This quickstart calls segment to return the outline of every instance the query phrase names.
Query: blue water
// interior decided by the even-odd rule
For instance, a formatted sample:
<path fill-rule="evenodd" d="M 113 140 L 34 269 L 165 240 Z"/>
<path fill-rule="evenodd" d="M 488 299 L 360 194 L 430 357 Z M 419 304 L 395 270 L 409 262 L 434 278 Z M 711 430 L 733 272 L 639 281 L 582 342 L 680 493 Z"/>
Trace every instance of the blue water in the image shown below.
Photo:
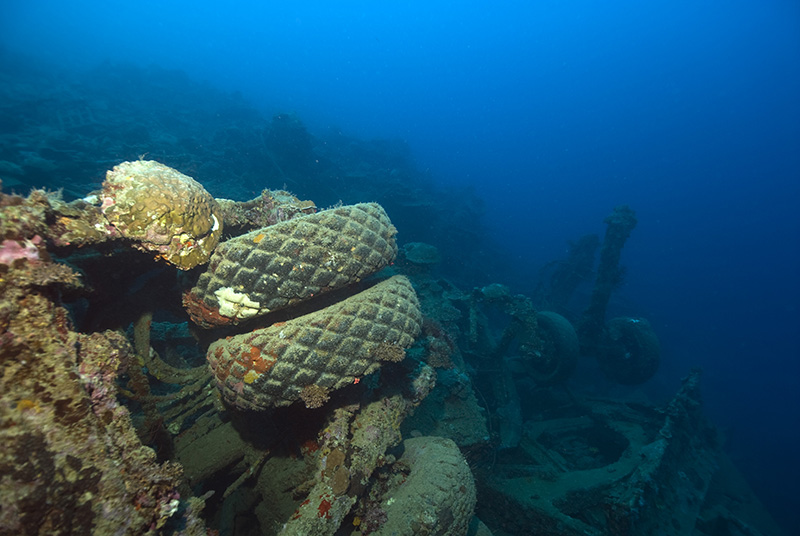
<path fill-rule="evenodd" d="M 650 319 L 663 344 L 662 367 L 649 388 L 666 396 L 693 365 L 703 366 L 705 399 L 711 419 L 729 434 L 731 453 L 765 503 L 786 527 L 800 534 L 798 483 L 800 479 L 800 308 L 800 4 L 795 1 L 614 1 L 403 2 L 389 8 L 387 2 L 156 2 L 5 0 L 0 7 L 0 43 L 5 47 L 79 71 L 107 59 L 179 69 L 226 91 L 237 91 L 267 114 L 290 111 L 299 116 L 313 134 L 335 127 L 357 138 L 402 138 L 410 145 L 418 166 L 447 190 L 471 186 L 485 202 L 485 226 L 510 256 L 501 281 L 521 292 L 531 291 L 538 267 L 565 254 L 567 240 L 604 229 L 602 221 L 618 203 L 631 205 L 640 220 L 622 255 L 628 274 L 619 298 Z"/>

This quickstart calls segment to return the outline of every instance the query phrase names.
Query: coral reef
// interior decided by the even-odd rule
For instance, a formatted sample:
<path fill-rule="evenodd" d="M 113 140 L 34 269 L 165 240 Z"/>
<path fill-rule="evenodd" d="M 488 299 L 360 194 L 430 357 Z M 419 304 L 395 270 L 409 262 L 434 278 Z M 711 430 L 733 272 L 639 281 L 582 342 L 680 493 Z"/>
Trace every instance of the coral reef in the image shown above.
<path fill-rule="evenodd" d="M 47 232 L 46 218 L 51 211 L 51 196 L 43 190 L 36 189 L 32 191 L 27 198 L 17 195 L 3 194 L 0 198 L 0 207 L 3 217 L 0 221 L 0 239 L 16 241 L 33 240 L 35 236 L 45 236 Z M 16 247 L 25 247 L 18 243 Z"/>
<path fill-rule="evenodd" d="M 20 196 L 4 196 L 3 205 L 4 221 L 0 226 L 4 240 L 0 254 L 7 261 L 18 255 L 34 255 L 33 242 L 47 236 L 54 246 L 72 248 L 116 240 L 124 241 L 143 251 L 154 252 L 158 257 L 184 271 L 207 262 L 222 234 L 222 215 L 215 200 L 199 183 L 175 170 L 154 161 L 122 162 L 108 172 L 100 192 L 66 204 L 59 193 L 51 194 L 35 189 L 24 202 Z M 28 241 L 23 244 L 17 239 L 22 236 Z"/>
<path fill-rule="evenodd" d="M 75 284 L 76 278 L 67 267 L 55 265 L 39 256 L 26 255 L 3 267 L 0 282 L 0 363 L 2 367 L 0 413 L 0 461 L 2 508 L 0 512 L 0 534 L 63 534 L 88 533 L 142 534 L 161 528 L 179 508 L 181 469 L 175 462 L 157 463 L 155 451 L 141 444 L 132 425 L 128 410 L 117 402 L 116 376 L 132 365 L 132 350 L 126 338 L 115 332 L 84 334 L 74 332 L 67 310 L 58 304 L 59 286 Z M 39 206 L 39 194 L 21 202 L 14 200 L 14 207 Z M 18 228 L 18 237 L 36 230 L 26 226 Z"/>

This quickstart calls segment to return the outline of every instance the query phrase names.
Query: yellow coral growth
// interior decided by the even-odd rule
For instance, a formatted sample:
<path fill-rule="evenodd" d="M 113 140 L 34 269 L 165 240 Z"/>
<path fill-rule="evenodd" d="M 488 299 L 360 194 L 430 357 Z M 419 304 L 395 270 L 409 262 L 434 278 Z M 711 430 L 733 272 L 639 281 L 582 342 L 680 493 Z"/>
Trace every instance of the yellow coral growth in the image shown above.
<path fill-rule="evenodd" d="M 35 401 L 28 399 L 22 399 L 17 402 L 16 408 L 21 411 L 30 410 L 34 410 L 37 414 L 41 409 L 39 403 Z"/>
<path fill-rule="evenodd" d="M 259 377 L 258 373 L 253 370 L 250 370 L 244 375 L 243 380 L 245 384 L 251 384 Z"/>

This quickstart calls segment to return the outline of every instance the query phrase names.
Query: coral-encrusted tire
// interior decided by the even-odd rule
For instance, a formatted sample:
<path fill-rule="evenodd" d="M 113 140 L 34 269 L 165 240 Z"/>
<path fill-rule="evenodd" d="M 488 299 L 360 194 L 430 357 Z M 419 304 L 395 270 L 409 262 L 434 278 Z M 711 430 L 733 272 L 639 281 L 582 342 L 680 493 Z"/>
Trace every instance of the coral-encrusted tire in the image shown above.
<path fill-rule="evenodd" d="M 383 362 L 402 359 L 406 348 L 410 347 L 419 333 L 422 319 L 416 294 L 409 280 L 403 276 L 395 276 L 340 302 L 309 314 L 247 333 L 221 339 L 210 345 L 207 358 L 223 396 L 230 403 L 240 408 L 259 410 L 288 405 L 302 397 L 309 406 L 310 394 L 318 403 L 329 392 L 354 383 L 358 378 L 376 371 Z"/>
<path fill-rule="evenodd" d="M 285 221 L 227 240 L 218 246 L 205 272 L 201 274 L 196 285 L 184 297 L 184 303 L 195 323 L 207 328 L 222 325 L 233 324 L 308 300 L 317 295 L 357 282 L 391 263 L 397 254 L 396 231 L 383 208 L 375 202 L 339 207 Z"/>

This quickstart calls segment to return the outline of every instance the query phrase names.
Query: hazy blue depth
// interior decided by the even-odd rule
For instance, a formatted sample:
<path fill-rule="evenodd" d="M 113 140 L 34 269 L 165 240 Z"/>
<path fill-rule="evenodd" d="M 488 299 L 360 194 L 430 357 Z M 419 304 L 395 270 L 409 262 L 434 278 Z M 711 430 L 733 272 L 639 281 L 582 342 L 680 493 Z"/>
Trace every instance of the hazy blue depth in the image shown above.
<path fill-rule="evenodd" d="M 629 204 L 640 219 L 622 258 L 629 271 L 622 298 L 653 323 L 663 345 L 662 368 L 647 388 L 665 396 L 677 390 L 679 378 L 693 366 L 702 366 L 708 411 L 715 423 L 730 433 L 733 456 L 783 523 L 800 529 L 797 515 L 800 441 L 800 107 L 800 3 L 793 1 L 625 1 L 401 2 L 390 8 L 387 2 L 155 2 L 4 0 L 0 9 L 0 43 L 7 49 L 51 60 L 68 69 L 91 68 L 106 58 L 180 69 L 225 90 L 238 91 L 266 113 L 294 111 L 313 133 L 333 126 L 357 137 L 403 138 L 409 142 L 419 166 L 445 185 L 472 185 L 486 202 L 486 223 L 515 260 L 504 281 L 520 292 L 531 291 L 540 265 L 564 255 L 567 240 L 604 229 L 603 219 L 616 204 Z"/>

